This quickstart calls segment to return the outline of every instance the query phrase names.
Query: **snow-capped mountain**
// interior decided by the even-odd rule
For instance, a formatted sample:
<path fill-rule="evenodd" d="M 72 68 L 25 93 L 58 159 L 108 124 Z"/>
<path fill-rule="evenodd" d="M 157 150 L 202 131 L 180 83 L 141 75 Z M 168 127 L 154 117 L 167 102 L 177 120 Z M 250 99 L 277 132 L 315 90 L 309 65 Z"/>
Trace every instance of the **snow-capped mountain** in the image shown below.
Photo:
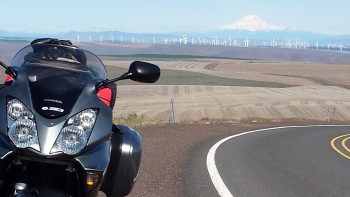
<path fill-rule="evenodd" d="M 326 45 L 329 43 L 335 43 L 335 45 L 343 45 L 350 46 L 350 35 L 344 36 L 340 36 L 328 35 L 320 33 L 309 32 L 292 30 L 284 27 L 268 24 L 265 20 L 258 16 L 254 15 L 248 15 L 233 23 L 211 30 L 200 32 L 182 32 L 160 33 L 149 34 L 145 33 L 135 33 L 116 31 L 102 31 L 90 32 L 72 31 L 65 33 L 48 34 L 21 32 L 13 32 L 5 31 L 0 29 L 0 40 L 4 39 L 11 40 L 31 40 L 35 38 L 46 37 L 50 37 L 64 39 L 68 39 L 74 41 L 88 42 L 95 41 L 99 42 L 134 43 L 161 43 L 165 44 L 172 43 L 180 44 L 187 43 L 195 44 L 214 43 L 221 42 L 226 44 L 231 41 L 234 40 L 241 43 L 248 39 L 253 43 L 269 43 L 273 40 L 280 43 L 289 42 L 304 42 L 317 43 Z"/>
<path fill-rule="evenodd" d="M 222 29 L 227 30 L 238 30 L 257 31 L 272 31 L 283 30 L 287 28 L 271 25 L 269 24 L 264 20 L 260 17 L 255 15 L 248 15 L 235 22 L 236 23 L 226 25 L 222 27 Z"/>

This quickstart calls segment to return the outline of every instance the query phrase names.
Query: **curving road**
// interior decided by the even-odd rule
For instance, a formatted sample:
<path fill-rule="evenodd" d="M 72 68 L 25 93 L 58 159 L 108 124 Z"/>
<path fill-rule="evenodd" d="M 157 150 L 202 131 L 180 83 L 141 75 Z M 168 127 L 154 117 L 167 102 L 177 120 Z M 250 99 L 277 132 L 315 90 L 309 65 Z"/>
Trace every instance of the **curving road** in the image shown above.
<path fill-rule="evenodd" d="M 216 188 L 212 187 L 206 190 L 202 188 L 211 181 L 191 181 L 197 183 L 192 184 L 193 195 L 202 196 L 211 196 L 215 195 L 228 196 L 247 196 L 251 197 L 256 196 L 279 196 L 294 196 L 350 196 L 350 134 L 350 126 L 310 126 L 306 127 L 291 127 L 267 129 L 260 131 L 255 131 L 228 137 L 215 144 L 210 150 L 207 156 L 207 165 L 211 180 Z M 196 174 L 189 174 L 192 178 L 196 178 L 197 174 L 203 174 L 198 171 Z M 194 184 L 202 184 L 202 186 L 197 186 Z M 197 160 L 200 160 L 199 155 Z"/>

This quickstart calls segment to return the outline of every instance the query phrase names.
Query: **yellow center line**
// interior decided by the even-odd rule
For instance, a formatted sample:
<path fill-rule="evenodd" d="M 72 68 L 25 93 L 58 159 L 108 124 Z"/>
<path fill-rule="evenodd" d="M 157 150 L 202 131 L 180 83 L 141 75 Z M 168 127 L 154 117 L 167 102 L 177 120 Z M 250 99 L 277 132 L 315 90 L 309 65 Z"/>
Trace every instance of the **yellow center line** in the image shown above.
<path fill-rule="evenodd" d="M 335 141 L 341 138 L 348 136 L 350 136 L 350 134 L 344 134 L 346 135 L 342 135 L 337 137 L 333 139 L 332 139 L 330 143 L 332 148 L 341 155 L 350 160 L 350 156 L 347 155 L 338 149 L 335 145 Z M 348 138 L 344 140 L 346 141 L 344 143 L 344 141 L 343 139 L 342 145 L 347 151 L 349 149 L 345 148 L 346 146 L 344 147 L 345 143 Z"/>
<path fill-rule="evenodd" d="M 350 150 L 346 145 L 347 140 L 349 140 L 350 138 L 350 137 L 345 138 L 342 142 L 342 145 L 344 149 L 348 152 L 350 152 Z"/>

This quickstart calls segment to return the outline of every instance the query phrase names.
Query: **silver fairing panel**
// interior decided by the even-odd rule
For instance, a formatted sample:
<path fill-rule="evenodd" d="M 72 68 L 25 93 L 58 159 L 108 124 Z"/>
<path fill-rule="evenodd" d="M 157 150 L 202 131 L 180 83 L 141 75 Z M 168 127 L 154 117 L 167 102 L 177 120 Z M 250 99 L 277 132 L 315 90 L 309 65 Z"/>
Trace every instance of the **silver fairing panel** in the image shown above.
<path fill-rule="evenodd" d="M 54 119 L 48 119 L 42 116 L 34 110 L 32 103 L 32 96 L 31 98 L 28 82 L 28 78 L 26 74 L 20 70 L 18 70 L 18 78 L 14 80 L 12 85 L 0 89 L 0 132 L 2 136 L 7 136 L 7 119 L 6 112 L 7 98 L 10 96 L 18 99 L 28 107 L 34 114 L 37 126 L 40 148 L 40 152 L 36 153 L 45 156 L 54 156 L 50 153 L 58 136 L 66 121 L 72 116 L 88 108 L 98 108 L 98 115 L 86 148 L 89 146 L 97 143 L 109 136 L 112 128 L 112 109 L 101 101 L 98 97 L 95 88 L 96 82 L 91 82 L 86 85 L 81 94 L 76 101 L 70 113 L 67 115 Z M 52 84 L 56 86 L 60 84 Z"/>

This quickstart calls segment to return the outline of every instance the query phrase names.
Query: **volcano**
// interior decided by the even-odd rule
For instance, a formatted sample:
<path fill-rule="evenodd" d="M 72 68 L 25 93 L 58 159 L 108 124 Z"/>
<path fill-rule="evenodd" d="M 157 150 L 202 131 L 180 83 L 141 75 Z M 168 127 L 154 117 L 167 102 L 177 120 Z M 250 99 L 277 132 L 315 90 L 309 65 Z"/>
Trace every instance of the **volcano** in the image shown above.
<path fill-rule="evenodd" d="M 257 31 L 272 31 L 285 30 L 286 28 L 278 26 L 271 25 L 266 22 L 265 20 L 258 16 L 254 15 L 248 15 L 235 22 L 236 23 L 226 25 L 222 27 L 222 29 L 227 30 L 238 30 Z"/>

